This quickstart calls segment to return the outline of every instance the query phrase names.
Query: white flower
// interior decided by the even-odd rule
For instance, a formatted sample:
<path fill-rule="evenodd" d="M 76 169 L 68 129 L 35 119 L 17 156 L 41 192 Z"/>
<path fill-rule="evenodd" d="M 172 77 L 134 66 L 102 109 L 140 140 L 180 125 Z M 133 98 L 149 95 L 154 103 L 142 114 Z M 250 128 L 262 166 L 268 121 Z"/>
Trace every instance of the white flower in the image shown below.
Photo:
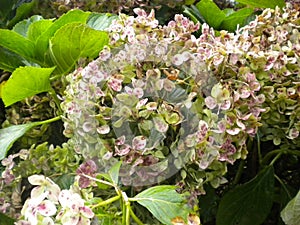
<path fill-rule="evenodd" d="M 58 200 L 58 197 L 60 190 L 59 186 L 56 184 L 49 178 L 42 175 L 33 175 L 27 178 L 32 185 L 39 185 L 31 190 L 31 198 L 38 199 L 42 197 L 43 197 L 43 199 L 47 197 L 50 201 L 55 202 L 59 201 Z"/>
<path fill-rule="evenodd" d="M 59 201 L 62 207 L 62 211 L 57 215 L 56 219 L 60 220 L 64 225 L 89 225 L 90 223 L 90 218 L 94 218 L 94 214 L 90 208 L 84 205 L 85 201 L 82 199 L 80 195 L 69 190 L 62 190 L 59 195 Z"/>

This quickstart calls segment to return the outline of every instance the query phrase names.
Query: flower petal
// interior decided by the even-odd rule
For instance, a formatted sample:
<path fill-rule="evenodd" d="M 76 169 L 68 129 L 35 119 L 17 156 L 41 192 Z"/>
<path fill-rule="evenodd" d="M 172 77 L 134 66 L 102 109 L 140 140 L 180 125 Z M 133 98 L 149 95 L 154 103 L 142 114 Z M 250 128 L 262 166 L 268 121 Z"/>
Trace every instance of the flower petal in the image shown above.
<path fill-rule="evenodd" d="M 93 218 L 94 217 L 94 213 L 93 212 L 89 207 L 83 206 L 84 207 L 80 207 L 80 212 L 84 217 L 89 218 Z"/>
<path fill-rule="evenodd" d="M 35 185 L 42 185 L 45 181 L 45 179 L 46 181 L 45 176 L 41 175 L 33 175 L 29 177 L 28 176 L 28 180 L 30 184 Z"/>
<path fill-rule="evenodd" d="M 44 200 L 44 201 L 40 203 L 37 207 L 37 210 L 41 215 L 46 216 L 53 216 L 56 212 L 57 211 L 56 207 L 54 203 L 48 200 Z"/>

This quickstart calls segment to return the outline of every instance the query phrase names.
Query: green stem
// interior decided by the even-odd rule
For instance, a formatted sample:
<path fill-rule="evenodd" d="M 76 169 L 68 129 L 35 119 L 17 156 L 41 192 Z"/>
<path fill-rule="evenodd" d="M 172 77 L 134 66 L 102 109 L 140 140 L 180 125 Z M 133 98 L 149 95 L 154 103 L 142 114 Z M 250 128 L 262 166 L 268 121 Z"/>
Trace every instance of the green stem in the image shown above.
<path fill-rule="evenodd" d="M 51 123 L 57 121 L 61 119 L 61 116 L 56 116 L 56 117 L 46 120 L 38 122 L 36 122 L 40 125 Z"/>
<path fill-rule="evenodd" d="M 122 203 L 122 225 L 126 225 L 126 206 L 124 200 Z"/>
<path fill-rule="evenodd" d="M 261 165 L 262 160 L 261 145 L 259 134 L 257 132 L 256 138 L 257 136 L 257 150 L 259 162 Z"/>
<path fill-rule="evenodd" d="M 126 193 L 122 191 L 121 193 L 123 200 L 123 214 L 122 223 L 125 225 L 130 225 L 130 202 L 128 198 Z M 124 212 L 125 210 L 125 214 Z"/>
<path fill-rule="evenodd" d="M 280 178 L 275 174 L 274 175 L 274 176 L 279 183 L 280 183 L 287 194 L 290 200 L 291 198 L 292 200 L 292 197 L 289 191 L 286 186 Z"/>
<path fill-rule="evenodd" d="M 242 175 L 244 169 L 245 163 L 245 162 L 246 161 L 242 160 L 239 165 L 238 170 L 232 183 L 233 185 L 234 186 L 238 184 Z"/>
<path fill-rule="evenodd" d="M 139 225 L 144 225 L 141 220 L 137 217 L 130 206 L 129 205 L 130 209 L 130 214 L 134 221 Z"/>
<path fill-rule="evenodd" d="M 126 225 L 130 225 L 130 202 L 126 202 L 125 204 L 126 208 Z"/>
<path fill-rule="evenodd" d="M 278 154 L 273 158 L 273 159 L 269 165 L 272 166 L 273 166 L 276 161 L 280 158 L 283 153 L 282 152 Z"/>
<path fill-rule="evenodd" d="M 95 205 L 94 205 L 91 207 L 92 209 L 106 205 L 107 205 L 111 203 L 120 199 L 120 198 L 119 194 L 118 196 L 115 196 L 99 203 Z"/>
<path fill-rule="evenodd" d="M 261 165 L 266 165 L 269 160 L 275 155 L 276 161 L 277 159 L 277 155 L 286 154 L 291 155 L 295 155 L 299 157 L 300 157 L 300 151 L 296 150 L 292 150 L 280 149 L 276 149 L 278 150 L 274 150 L 270 152 L 265 155 L 261 162 Z"/>
<path fill-rule="evenodd" d="M 50 77 L 50 79 L 48 80 L 52 81 L 50 82 L 55 81 L 61 78 L 62 76 L 62 74 L 60 74 Z"/>
<path fill-rule="evenodd" d="M 102 180 L 89 176 L 85 174 L 82 174 L 80 175 L 90 179 L 91 180 L 104 184 L 110 186 L 114 187 L 116 186 L 106 181 Z"/>

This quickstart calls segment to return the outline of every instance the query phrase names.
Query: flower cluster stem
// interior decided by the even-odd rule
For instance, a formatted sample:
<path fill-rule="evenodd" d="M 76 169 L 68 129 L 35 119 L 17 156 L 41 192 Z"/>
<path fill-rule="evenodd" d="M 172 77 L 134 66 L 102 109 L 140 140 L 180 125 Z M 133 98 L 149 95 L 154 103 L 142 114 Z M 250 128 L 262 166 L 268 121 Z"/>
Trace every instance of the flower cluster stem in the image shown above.
<path fill-rule="evenodd" d="M 275 155 L 274 159 L 271 161 L 270 165 L 273 165 L 275 162 L 282 154 L 295 155 L 299 157 L 300 157 L 300 152 L 297 150 L 280 149 L 276 149 L 278 150 L 274 150 L 270 152 L 265 155 L 261 162 L 261 165 L 266 165 L 269 160 Z"/>
<path fill-rule="evenodd" d="M 95 205 L 94 205 L 91 207 L 92 209 L 103 206 L 110 204 L 120 199 L 120 196 L 118 195 L 116 196 L 115 196 L 104 201 L 102 201 L 99 203 Z"/>

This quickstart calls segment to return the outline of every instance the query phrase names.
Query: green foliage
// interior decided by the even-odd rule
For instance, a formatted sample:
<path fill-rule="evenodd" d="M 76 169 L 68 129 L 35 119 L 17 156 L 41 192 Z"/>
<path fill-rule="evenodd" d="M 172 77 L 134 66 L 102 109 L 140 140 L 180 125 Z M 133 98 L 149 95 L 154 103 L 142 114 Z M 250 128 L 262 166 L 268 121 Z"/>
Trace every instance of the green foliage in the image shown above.
<path fill-rule="evenodd" d="M 56 73 L 62 74 L 74 68 L 76 62 L 81 58 L 88 58 L 92 59 L 96 57 L 105 44 L 108 43 L 108 37 L 105 32 L 99 31 L 92 29 L 81 23 L 72 23 L 58 30 L 50 41 L 50 47 L 47 53 L 50 57 L 46 60 L 48 65 L 52 65 L 57 66 Z"/>
<path fill-rule="evenodd" d="M 285 6 L 285 1 L 283 0 L 258 0 L 260 1 L 252 0 L 238 0 L 239 3 L 241 3 L 252 6 L 252 7 L 261 8 L 273 8 L 273 9 L 277 6 L 281 7 L 281 8 Z"/>
<path fill-rule="evenodd" d="M 122 162 L 120 161 L 116 163 L 108 172 L 109 175 L 111 180 L 114 185 L 118 185 L 119 177 L 119 172 Z"/>
<path fill-rule="evenodd" d="M 42 92 L 50 90 L 50 82 L 49 77 L 54 69 L 38 68 L 39 67 L 55 67 L 54 74 L 64 74 L 72 70 L 77 62 L 81 58 L 88 58 L 93 59 L 108 41 L 108 37 L 107 33 L 100 30 L 106 28 L 113 21 L 114 17 L 102 14 L 92 14 L 92 23 L 89 19 L 90 13 L 77 10 L 69 12 L 56 20 L 45 20 L 40 16 L 34 16 L 17 24 L 13 30 L 0 29 L 0 50 L 6 57 L 1 56 L 0 69 L 6 70 L 12 72 L 18 68 L 3 87 L 1 96 L 7 106 L 25 98 Z M 100 25 L 95 29 L 91 28 L 96 22 Z M 19 92 L 11 91 L 12 87 L 18 88 Z M 35 68 L 31 67 L 21 67 L 25 64 L 37 67 Z M 100 21 L 104 21 L 103 25 Z"/>
<path fill-rule="evenodd" d="M 44 121 L 28 123 L 29 124 L 15 125 L 11 126 L 6 128 L 0 129 L 0 160 L 1 160 L 5 157 L 7 152 L 12 146 L 15 141 L 22 136 L 29 130 L 34 127 L 40 125 L 50 123 L 52 122 L 60 119 L 60 117 L 58 117 Z"/>
<path fill-rule="evenodd" d="M 254 14 L 254 10 L 251 8 L 243 8 L 236 11 L 232 9 L 227 9 L 222 10 L 211 0 L 202 0 L 196 4 L 196 8 L 193 4 L 191 7 L 185 7 L 184 13 L 188 16 L 195 22 L 199 21 L 201 23 L 207 23 L 211 27 L 217 30 L 227 30 L 232 32 L 236 30 L 238 25 L 241 27 L 245 25 Z"/>
<path fill-rule="evenodd" d="M 244 25 L 248 22 L 248 17 L 249 19 L 252 14 L 253 16 L 254 10 L 250 8 L 243 8 L 237 11 L 233 11 L 232 13 L 226 15 L 226 18 L 222 21 L 221 25 L 222 29 L 224 29 L 230 31 L 234 31 L 237 29 L 237 25 L 241 26 L 240 27 Z"/>
<path fill-rule="evenodd" d="M 0 212 L 0 217 L 1 225 L 13 225 L 15 221 L 11 218 Z"/>
<path fill-rule="evenodd" d="M 109 27 L 112 22 L 119 17 L 116 15 L 105 13 L 107 14 L 101 13 L 92 13 L 89 17 L 87 23 L 87 25 L 96 30 L 98 30 L 102 31 Z"/>
<path fill-rule="evenodd" d="M 216 29 L 219 29 L 221 24 L 225 18 L 226 16 L 226 14 L 221 10 L 219 8 L 212 0 L 201 0 L 196 6 L 200 13 L 208 24 Z"/>
<path fill-rule="evenodd" d="M 282 211 L 281 213 L 281 217 L 285 223 L 287 225 L 296 225 L 300 224 L 300 190 L 297 195 L 290 201 Z"/>
<path fill-rule="evenodd" d="M 258 225 L 262 224 L 268 215 L 270 211 L 273 204 L 274 184 L 274 170 L 271 165 L 263 170 L 254 178 L 250 181 L 231 190 L 225 194 L 220 203 L 217 215 L 217 225 Z"/>
<path fill-rule="evenodd" d="M 31 64 L 37 64 L 42 67 L 48 67 L 57 66 L 56 74 L 61 74 L 69 72 L 80 57 L 84 57 L 94 58 L 97 52 L 99 52 L 108 41 L 107 34 L 99 29 L 105 29 L 113 19 L 108 16 L 100 14 L 92 14 L 92 19 L 97 21 L 99 24 L 97 30 L 90 28 L 91 24 L 87 25 L 89 19 L 90 13 L 77 10 L 72 10 L 55 21 L 51 20 L 45 20 L 39 16 L 34 16 L 17 24 L 13 30 L 0 29 L 0 46 L 6 50 L 17 54 Z M 2 63 L 10 65 L 10 67 L 6 66 L 0 68 L 12 72 L 15 68 L 11 68 L 12 64 L 9 61 L 4 59 Z M 101 24 L 102 19 L 105 23 Z M 66 62 L 63 60 L 69 60 Z"/>
<path fill-rule="evenodd" d="M 164 224 L 169 225 L 173 225 L 172 220 L 177 217 L 181 217 L 182 219 L 186 221 L 188 217 L 188 214 L 192 211 L 184 203 L 185 197 L 181 195 L 176 192 L 176 186 L 162 185 L 161 186 L 157 186 L 149 188 L 143 191 L 134 197 L 137 202 L 147 208 L 158 220 Z"/>
<path fill-rule="evenodd" d="M 49 78 L 55 68 L 49 68 L 27 67 L 18 67 L 12 74 L 9 80 L 2 85 L 1 92 L 1 96 L 3 101 L 6 106 L 9 106 L 25 98 L 30 97 L 34 95 L 43 92 L 51 91 L 51 87 Z"/>
<path fill-rule="evenodd" d="M 5 157 L 7 152 L 11 147 L 16 140 L 22 136 L 30 129 L 33 127 L 38 125 L 38 123 L 28 123 L 30 124 L 17 125 L 5 128 L 0 130 L 0 160 L 1 160 Z"/>
<path fill-rule="evenodd" d="M 9 28 L 13 27 L 16 23 L 23 19 L 31 12 L 32 8 L 36 5 L 37 1 L 37 0 L 26 1 L 22 0 L 0 0 L 0 6 L 1 4 L 0 13 L 0 28 L 3 27 L 3 28 L 7 27 Z"/>

